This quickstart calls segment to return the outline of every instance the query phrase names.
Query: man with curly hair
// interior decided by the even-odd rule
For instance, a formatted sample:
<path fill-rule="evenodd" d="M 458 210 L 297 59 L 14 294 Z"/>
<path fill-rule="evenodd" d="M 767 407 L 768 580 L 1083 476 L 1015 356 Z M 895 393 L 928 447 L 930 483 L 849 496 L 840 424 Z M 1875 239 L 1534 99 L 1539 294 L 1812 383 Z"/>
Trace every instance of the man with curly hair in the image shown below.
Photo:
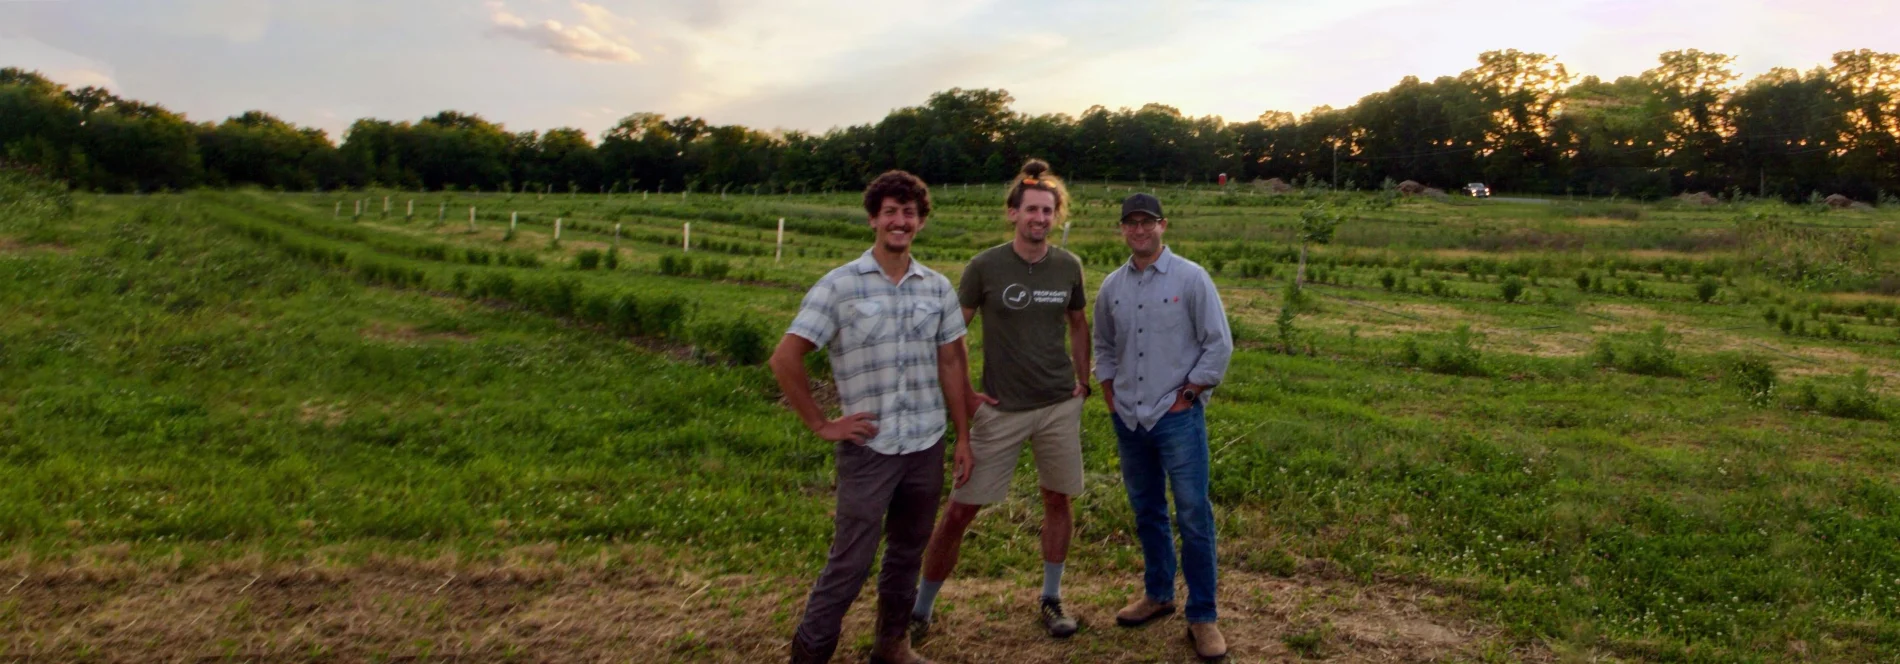
<path fill-rule="evenodd" d="M 964 389 L 968 380 L 965 328 L 957 294 L 947 278 L 915 261 L 909 249 L 931 211 L 928 189 L 920 179 L 899 170 L 876 177 L 864 194 L 864 207 L 876 236 L 874 245 L 856 260 L 829 272 L 808 291 L 792 324 L 769 362 L 789 405 L 812 432 L 835 445 L 836 499 L 834 538 L 826 565 L 812 589 L 790 650 L 793 664 L 828 662 L 838 645 L 844 615 L 867 579 L 880 539 L 886 542 L 879 580 L 872 663 L 923 664 L 908 643 L 908 618 L 915 599 L 923 551 L 929 540 L 944 485 L 944 444 L 947 418 L 961 441 L 970 436 Z M 844 416 L 829 419 L 813 398 L 802 358 L 821 347 L 827 349 Z"/>

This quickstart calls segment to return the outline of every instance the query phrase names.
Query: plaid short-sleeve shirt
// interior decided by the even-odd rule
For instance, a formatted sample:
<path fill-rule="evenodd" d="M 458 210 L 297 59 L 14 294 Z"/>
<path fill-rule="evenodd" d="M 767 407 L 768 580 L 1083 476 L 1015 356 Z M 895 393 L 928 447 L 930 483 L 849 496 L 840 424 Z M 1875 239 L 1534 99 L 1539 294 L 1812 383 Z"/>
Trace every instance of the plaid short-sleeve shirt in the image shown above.
<path fill-rule="evenodd" d="M 869 249 L 860 258 L 828 273 L 810 289 L 788 331 L 828 351 L 844 414 L 874 413 L 879 433 L 866 446 L 882 454 L 905 454 L 927 450 L 945 434 L 947 412 L 938 376 L 937 347 L 963 337 L 966 331 L 955 291 L 947 278 L 913 259 L 898 285 L 886 278 Z"/>

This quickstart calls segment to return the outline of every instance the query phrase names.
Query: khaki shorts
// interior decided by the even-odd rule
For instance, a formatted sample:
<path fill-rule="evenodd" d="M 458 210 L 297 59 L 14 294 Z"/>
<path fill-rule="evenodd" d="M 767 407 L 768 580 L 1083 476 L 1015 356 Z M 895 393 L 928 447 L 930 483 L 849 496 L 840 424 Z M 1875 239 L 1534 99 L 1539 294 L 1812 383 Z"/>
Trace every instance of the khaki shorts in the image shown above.
<path fill-rule="evenodd" d="M 985 404 L 976 412 L 971 428 L 971 447 L 974 458 L 970 481 L 952 491 L 951 500 L 968 505 L 986 505 L 1002 501 L 1006 496 L 1025 440 L 1030 441 L 1041 488 L 1070 496 L 1079 495 L 1083 489 L 1080 418 L 1085 398 L 1077 397 L 1052 405 L 1027 411 L 1007 412 Z"/>

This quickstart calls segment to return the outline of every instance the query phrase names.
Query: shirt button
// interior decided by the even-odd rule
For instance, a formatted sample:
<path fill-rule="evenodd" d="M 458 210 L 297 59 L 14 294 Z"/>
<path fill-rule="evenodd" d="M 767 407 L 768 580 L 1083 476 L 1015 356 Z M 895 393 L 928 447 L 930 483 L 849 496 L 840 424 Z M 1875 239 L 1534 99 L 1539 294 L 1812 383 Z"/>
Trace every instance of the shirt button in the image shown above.
<path fill-rule="evenodd" d="M 1146 330 L 1138 328 L 1138 333 L 1141 333 L 1145 331 Z"/>
<path fill-rule="evenodd" d="M 1142 309 L 1144 305 L 1138 305 L 1138 309 Z"/>
<path fill-rule="evenodd" d="M 1138 353 L 1138 358 L 1142 358 L 1145 357 L 1145 353 Z"/>
<path fill-rule="evenodd" d="M 1146 380 L 1145 379 L 1145 377 L 1138 377 L 1138 382 Z"/>

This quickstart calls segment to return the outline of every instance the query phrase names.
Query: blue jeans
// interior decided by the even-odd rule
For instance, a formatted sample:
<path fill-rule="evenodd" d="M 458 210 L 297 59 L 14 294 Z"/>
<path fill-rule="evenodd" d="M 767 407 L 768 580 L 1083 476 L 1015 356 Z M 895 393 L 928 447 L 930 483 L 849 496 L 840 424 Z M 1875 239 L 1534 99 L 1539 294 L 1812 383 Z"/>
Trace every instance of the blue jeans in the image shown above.
<path fill-rule="evenodd" d="M 1175 593 L 1176 557 L 1168 513 L 1167 490 L 1172 486 L 1176 512 L 1173 520 L 1180 530 L 1181 550 L 1180 567 L 1189 591 L 1185 614 L 1188 623 L 1215 622 L 1217 615 L 1215 600 L 1217 583 L 1215 522 L 1209 494 L 1209 449 L 1204 407 L 1198 403 L 1188 410 L 1164 415 L 1150 430 L 1128 429 L 1118 415 L 1111 415 L 1118 441 L 1123 480 L 1136 521 L 1137 534 L 1143 550 L 1145 593 L 1153 600 L 1172 603 Z"/>

